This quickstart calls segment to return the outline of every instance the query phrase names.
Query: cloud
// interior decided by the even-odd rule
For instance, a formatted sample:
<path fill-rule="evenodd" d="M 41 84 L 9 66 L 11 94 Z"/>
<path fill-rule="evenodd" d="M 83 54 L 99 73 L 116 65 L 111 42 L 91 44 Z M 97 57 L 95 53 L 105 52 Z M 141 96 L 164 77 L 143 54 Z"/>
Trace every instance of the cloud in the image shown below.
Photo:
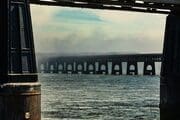
<path fill-rule="evenodd" d="M 81 9 L 56 7 L 46 7 L 32 6 L 32 13 L 35 42 L 36 51 L 41 52 L 53 52 L 68 53 L 91 52 L 162 52 L 162 46 L 163 36 L 164 31 L 165 17 L 164 15 L 157 15 L 147 14 L 128 12 L 115 11 L 99 10 Z"/>
<path fill-rule="evenodd" d="M 68 20 L 72 22 L 85 22 L 83 21 L 87 22 L 85 21 L 90 22 L 101 22 L 102 20 L 101 21 L 100 17 L 95 14 L 93 14 L 93 13 L 86 10 L 78 9 L 68 9 L 66 10 L 67 9 L 63 10 L 55 14 L 54 17 L 56 20 L 62 20 L 62 19 L 67 21 Z"/>

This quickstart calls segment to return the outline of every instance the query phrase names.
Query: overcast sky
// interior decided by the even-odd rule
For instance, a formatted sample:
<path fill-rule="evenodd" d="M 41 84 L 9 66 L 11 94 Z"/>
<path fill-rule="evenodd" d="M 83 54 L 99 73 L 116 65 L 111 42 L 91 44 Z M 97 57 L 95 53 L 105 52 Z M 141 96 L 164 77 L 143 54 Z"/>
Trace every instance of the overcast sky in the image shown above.
<path fill-rule="evenodd" d="M 107 53 L 111 52 L 124 53 L 153 53 L 162 52 L 163 40 L 164 36 L 165 22 L 166 15 L 152 14 L 131 12 L 117 11 L 99 10 L 83 9 L 77 8 L 73 8 L 53 7 L 31 6 L 35 44 L 36 52 L 45 52 L 52 53 L 50 52 L 61 53 L 82 53 L 86 52 L 93 53 Z"/>

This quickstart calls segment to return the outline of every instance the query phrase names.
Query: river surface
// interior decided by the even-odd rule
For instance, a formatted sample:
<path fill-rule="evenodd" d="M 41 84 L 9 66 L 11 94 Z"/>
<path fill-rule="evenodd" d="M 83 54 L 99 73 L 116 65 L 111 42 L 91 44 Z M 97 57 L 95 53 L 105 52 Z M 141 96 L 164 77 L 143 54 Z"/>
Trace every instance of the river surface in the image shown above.
<path fill-rule="evenodd" d="M 159 76 L 123 76 L 101 75 L 73 75 L 51 74 L 40 74 L 39 79 L 42 85 L 42 120 L 159 120 Z"/>

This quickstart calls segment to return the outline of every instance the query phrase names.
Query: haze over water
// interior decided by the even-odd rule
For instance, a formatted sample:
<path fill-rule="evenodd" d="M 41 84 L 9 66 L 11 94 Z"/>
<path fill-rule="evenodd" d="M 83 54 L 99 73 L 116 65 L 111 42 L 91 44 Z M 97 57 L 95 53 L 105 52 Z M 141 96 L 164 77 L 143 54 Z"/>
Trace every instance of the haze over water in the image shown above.
<path fill-rule="evenodd" d="M 101 75 L 77 75 L 47 74 L 40 74 L 39 79 L 42 84 L 42 120 L 159 120 L 159 76 L 123 76 Z"/>

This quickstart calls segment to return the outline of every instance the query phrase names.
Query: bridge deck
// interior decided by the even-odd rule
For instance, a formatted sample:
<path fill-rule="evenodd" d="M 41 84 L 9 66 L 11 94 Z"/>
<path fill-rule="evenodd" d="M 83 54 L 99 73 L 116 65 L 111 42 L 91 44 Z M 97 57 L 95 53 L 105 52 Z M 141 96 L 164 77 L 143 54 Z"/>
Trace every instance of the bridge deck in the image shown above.
<path fill-rule="evenodd" d="M 43 5 L 56 6 L 76 7 L 84 8 L 99 9 L 120 10 L 133 11 L 141 12 L 156 13 L 167 14 L 171 12 L 172 11 L 176 11 L 180 9 L 180 1 L 178 0 L 47 0 L 30 0 L 30 3 L 35 4 Z"/>
<path fill-rule="evenodd" d="M 47 61 L 45 60 L 52 61 L 59 61 L 57 60 L 66 61 L 93 61 L 100 60 L 100 61 L 104 60 L 109 61 L 115 60 L 126 61 L 139 61 L 139 62 L 148 60 L 152 61 L 161 62 L 162 60 L 162 54 L 123 54 L 119 55 L 89 55 L 83 56 L 85 55 L 79 56 L 65 56 L 53 57 L 43 58 L 43 62 L 44 60 Z"/>

